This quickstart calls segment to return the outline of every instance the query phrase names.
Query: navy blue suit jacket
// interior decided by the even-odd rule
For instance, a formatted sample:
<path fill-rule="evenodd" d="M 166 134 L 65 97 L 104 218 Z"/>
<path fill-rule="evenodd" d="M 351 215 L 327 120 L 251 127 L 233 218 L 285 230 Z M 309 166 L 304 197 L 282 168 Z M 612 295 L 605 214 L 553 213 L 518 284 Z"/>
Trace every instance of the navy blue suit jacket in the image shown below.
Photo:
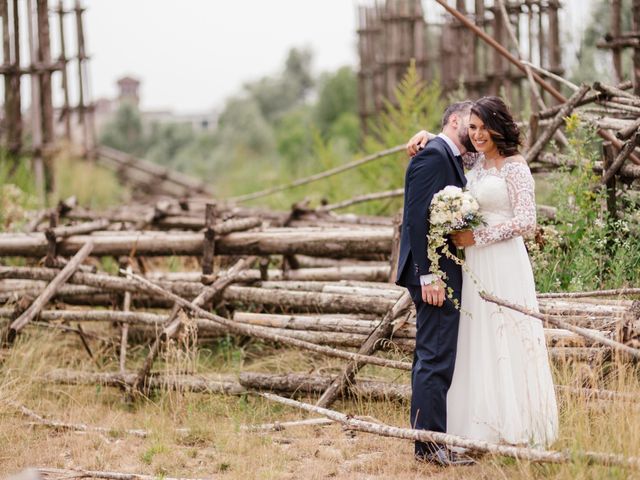
<path fill-rule="evenodd" d="M 430 273 L 430 262 L 427 257 L 427 244 L 429 207 L 434 195 L 448 185 L 463 187 L 466 183 L 463 167 L 455 157 L 447 144 L 442 138 L 437 137 L 428 142 L 427 146 L 412 158 L 407 168 L 405 179 L 404 205 L 397 279 L 396 283 L 403 286 L 412 285 L 420 285 L 419 277 Z M 461 274 L 460 267 L 450 260 L 443 257 L 440 261 L 440 269 L 448 276 L 447 285 L 456 290 L 461 289 Z M 454 247 L 450 244 L 451 251 L 455 252 Z"/>

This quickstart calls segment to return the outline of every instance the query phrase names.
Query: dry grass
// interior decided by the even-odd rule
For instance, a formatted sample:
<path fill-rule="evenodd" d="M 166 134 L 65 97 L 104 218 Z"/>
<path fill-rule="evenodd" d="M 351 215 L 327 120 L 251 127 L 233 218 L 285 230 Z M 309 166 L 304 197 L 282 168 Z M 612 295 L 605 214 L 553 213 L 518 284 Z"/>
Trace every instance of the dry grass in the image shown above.
<path fill-rule="evenodd" d="M 254 433 L 242 431 L 240 425 L 307 418 L 304 413 L 255 397 L 234 397 L 173 392 L 160 392 L 134 405 L 126 404 L 118 389 L 96 386 L 77 387 L 46 384 L 39 380 L 43 373 L 54 368 L 97 370 L 75 337 L 31 328 L 14 347 L 3 352 L 0 382 L 0 398 L 20 403 L 49 418 L 110 428 L 110 434 L 57 431 L 45 427 L 28 425 L 29 421 L 12 407 L 0 401 L 0 476 L 30 466 L 43 466 L 143 473 L 161 476 L 210 477 L 229 479 L 314 479 L 337 478 L 359 479 L 420 478 L 461 479 L 465 478 L 560 479 L 640 478 L 640 472 L 587 465 L 579 462 L 567 465 L 543 465 L 503 458 L 483 457 L 478 466 L 452 469 L 442 469 L 414 462 L 412 455 L 412 445 L 406 441 L 343 431 L 339 425 L 291 428 L 280 432 Z M 640 454 L 640 405 L 618 401 L 597 403 L 580 397 L 561 395 L 561 437 L 553 447 L 558 449 L 618 452 L 631 456 Z M 196 369 L 201 372 L 236 373 L 240 368 L 274 372 L 299 371 L 330 372 L 340 367 L 340 361 L 326 361 L 299 351 L 279 350 L 255 343 L 242 350 L 230 343 L 214 351 L 196 350 L 191 336 L 171 348 L 158 368 L 168 373 Z M 566 365 L 557 369 L 558 383 L 576 385 L 585 383 L 640 395 L 637 370 L 614 363 L 603 369 Z M 344 412 L 369 416 L 394 425 L 407 425 L 408 404 L 361 401 L 336 403 L 335 408 Z M 384 375 L 388 380 L 407 381 L 407 374 L 367 368 L 366 374 Z M 113 351 L 102 364 L 103 371 L 117 371 L 117 360 Z M 143 428 L 151 433 L 146 439 L 122 433 L 127 428 Z M 190 428 L 189 434 L 175 432 L 180 428 Z M 144 352 L 133 350 L 138 362 Z"/>

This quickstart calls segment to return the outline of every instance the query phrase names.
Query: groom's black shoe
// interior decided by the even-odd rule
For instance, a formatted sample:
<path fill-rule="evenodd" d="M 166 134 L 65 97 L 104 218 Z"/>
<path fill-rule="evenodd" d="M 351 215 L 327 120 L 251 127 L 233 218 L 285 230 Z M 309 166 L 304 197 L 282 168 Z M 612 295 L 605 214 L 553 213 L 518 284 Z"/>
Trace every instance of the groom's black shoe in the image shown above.
<path fill-rule="evenodd" d="M 467 466 L 476 464 L 477 462 L 471 458 L 465 455 L 450 451 L 445 447 L 437 447 L 423 454 L 415 453 L 415 459 L 443 467 L 454 466 Z"/>

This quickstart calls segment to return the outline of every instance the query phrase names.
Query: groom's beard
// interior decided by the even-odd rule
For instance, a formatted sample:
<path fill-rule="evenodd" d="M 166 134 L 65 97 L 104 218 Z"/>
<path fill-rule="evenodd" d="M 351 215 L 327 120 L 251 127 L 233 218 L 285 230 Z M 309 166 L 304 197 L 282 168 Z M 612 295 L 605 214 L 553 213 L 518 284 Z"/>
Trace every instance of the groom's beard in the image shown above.
<path fill-rule="evenodd" d="M 468 134 L 468 130 L 465 129 L 464 133 L 459 133 L 459 138 L 461 145 L 465 148 L 467 152 L 473 153 L 477 152 L 475 148 L 472 143 Z"/>

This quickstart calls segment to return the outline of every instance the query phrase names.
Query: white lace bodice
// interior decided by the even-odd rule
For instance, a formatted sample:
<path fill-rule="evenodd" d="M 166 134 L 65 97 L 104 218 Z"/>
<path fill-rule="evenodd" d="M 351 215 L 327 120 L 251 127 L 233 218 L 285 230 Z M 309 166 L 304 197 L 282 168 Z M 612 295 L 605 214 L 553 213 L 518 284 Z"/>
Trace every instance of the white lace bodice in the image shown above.
<path fill-rule="evenodd" d="M 478 157 L 467 176 L 467 188 L 477 200 L 480 206 L 480 213 L 488 225 L 474 229 L 473 234 L 476 245 L 484 245 L 527 234 L 534 231 L 536 223 L 536 212 L 534 190 L 534 181 L 527 164 L 516 161 L 508 161 L 499 169 L 493 168 L 485 169 L 483 157 Z"/>

